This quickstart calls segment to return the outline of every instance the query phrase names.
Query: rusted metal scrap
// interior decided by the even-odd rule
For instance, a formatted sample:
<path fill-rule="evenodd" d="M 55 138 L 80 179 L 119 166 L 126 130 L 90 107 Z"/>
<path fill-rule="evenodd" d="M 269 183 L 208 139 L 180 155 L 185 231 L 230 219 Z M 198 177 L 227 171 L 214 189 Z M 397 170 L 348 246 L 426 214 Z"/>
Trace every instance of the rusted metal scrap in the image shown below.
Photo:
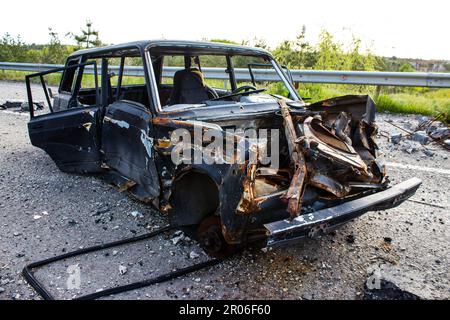
<path fill-rule="evenodd" d="M 295 143 L 298 139 L 289 109 L 284 100 L 278 100 L 278 103 L 281 109 L 281 113 L 283 117 L 283 123 L 287 142 L 291 159 L 292 166 L 294 167 L 294 174 L 289 188 L 286 194 L 283 198 L 288 201 L 288 206 L 287 210 L 292 218 L 298 217 L 304 192 L 304 187 L 307 176 L 307 169 L 304 155 L 299 143 Z"/>

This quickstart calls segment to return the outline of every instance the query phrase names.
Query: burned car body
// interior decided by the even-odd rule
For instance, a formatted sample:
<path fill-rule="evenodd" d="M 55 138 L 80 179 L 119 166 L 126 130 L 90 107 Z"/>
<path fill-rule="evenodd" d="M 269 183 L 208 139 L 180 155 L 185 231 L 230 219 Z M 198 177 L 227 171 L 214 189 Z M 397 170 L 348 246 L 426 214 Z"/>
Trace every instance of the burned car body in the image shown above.
<path fill-rule="evenodd" d="M 123 191 L 169 215 L 171 224 L 192 231 L 210 254 L 222 254 L 234 246 L 254 240 L 267 239 L 267 245 L 274 246 L 327 231 L 368 211 L 385 209 L 396 206 L 413 194 L 422 182 L 414 178 L 393 187 L 389 185 L 384 165 L 377 157 L 375 114 L 375 104 L 369 96 L 346 96 L 308 104 L 299 97 L 286 71 L 265 50 L 224 44 L 174 41 L 143 41 L 127 44 L 79 51 L 69 56 L 65 68 L 27 76 L 28 97 L 32 106 L 30 79 L 37 76 L 41 78 L 51 113 L 37 114 L 30 109 L 29 133 L 32 144 L 45 150 L 61 170 L 66 172 L 100 174 Z M 63 71 L 59 92 L 51 102 L 42 76 L 55 71 Z M 205 78 L 202 70 L 212 64 L 225 81 L 222 89 L 212 87 L 216 83 Z M 141 82 L 127 81 L 126 70 L 140 76 Z M 181 136 L 189 136 L 189 143 L 184 145 L 181 152 L 178 144 Z M 263 161 L 269 154 L 276 156 L 276 166 Z M 277 83 L 275 87 L 267 85 L 274 73 Z M 201 162 L 185 158 L 200 153 Z M 226 144 L 232 152 L 219 154 Z M 174 149 L 181 161 L 174 161 Z M 245 136 L 249 130 L 257 136 Z M 214 140 L 216 149 L 208 149 Z M 267 68 L 272 70 L 272 76 L 267 76 Z M 202 137 L 196 144 L 196 133 Z"/>

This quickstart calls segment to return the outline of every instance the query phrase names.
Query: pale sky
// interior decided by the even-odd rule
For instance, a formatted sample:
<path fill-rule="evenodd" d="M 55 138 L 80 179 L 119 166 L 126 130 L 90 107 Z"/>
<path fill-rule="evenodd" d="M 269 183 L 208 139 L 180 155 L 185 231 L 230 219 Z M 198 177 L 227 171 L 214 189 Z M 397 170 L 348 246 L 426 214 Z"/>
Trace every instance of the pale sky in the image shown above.
<path fill-rule="evenodd" d="M 237 41 L 250 40 L 256 37 L 265 39 L 269 45 L 273 46 L 285 39 L 294 39 L 301 29 L 302 25 L 306 25 L 307 37 L 314 44 L 322 28 L 327 29 L 341 41 L 348 41 L 353 33 L 360 38 L 378 54 L 388 56 L 450 60 L 450 0 L 407 1 L 397 0 L 261 0 L 257 1 L 235 0 L 192 0 L 188 1 L 172 0 L 161 1 L 119 0 L 96 1 L 92 0 L 59 1 L 51 0 L 28 1 L 20 0 L 7 0 L 1 2 L 0 35 L 8 31 L 13 35 L 20 34 L 26 42 L 45 43 L 49 40 L 47 27 L 51 27 L 62 36 L 68 32 L 78 33 L 88 18 L 93 21 L 95 29 L 99 30 L 101 40 L 108 43 L 117 43 L 147 39 L 167 39 L 200 40 L 207 38 L 222 38 Z M 68 39 L 63 41 L 69 43 Z"/>

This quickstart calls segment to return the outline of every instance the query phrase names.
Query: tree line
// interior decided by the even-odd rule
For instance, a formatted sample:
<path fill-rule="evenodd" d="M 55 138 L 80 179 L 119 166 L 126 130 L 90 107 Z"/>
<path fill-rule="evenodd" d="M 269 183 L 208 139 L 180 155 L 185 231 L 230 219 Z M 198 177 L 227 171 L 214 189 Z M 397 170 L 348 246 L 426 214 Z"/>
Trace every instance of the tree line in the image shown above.
<path fill-rule="evenodd" d="M 104 45 L 99 37 L 99 31 L 93 28 L 93 23 L 88 20 L 85 26 L 81 29 L 79 34 L 75 34 L 71 32 L 67 33 L 64 37 L 69 37 L 75 41 L 76 45 L 66 45 L 61 42 L 60 35 L 51 28 L 48 28 L 48 33 L 49 39 L 47 44 L 28 44 L 23 41 L 20 35 L 14 37 L 9 33 L 5 33 L 1 36 L 0 43 L 0 61 L 5 62 L 21 62 L 36 63 L 59 64 L 63 64 L 68 55 L 77 50 L 84 48 L 99 46 Z"/>

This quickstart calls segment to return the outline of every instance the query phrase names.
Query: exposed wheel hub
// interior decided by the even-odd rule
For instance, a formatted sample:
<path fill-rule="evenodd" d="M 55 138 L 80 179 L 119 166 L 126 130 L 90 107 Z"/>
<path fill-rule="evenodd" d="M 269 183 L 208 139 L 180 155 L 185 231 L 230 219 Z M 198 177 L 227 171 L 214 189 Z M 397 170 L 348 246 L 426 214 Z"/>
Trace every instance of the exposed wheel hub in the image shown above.
<path fill-rule="evenodd" d="M 197 231 L 198 235 L 198 239 L 202 247 L 208 255 L 218 258 L 223 258 L 233 253 L 235 246 L 228 244 L 225 240 L 222 233 L 221 226 L 220 218 L 216 216 L 212 216 L 203 220 L 200 224 Z"/>

